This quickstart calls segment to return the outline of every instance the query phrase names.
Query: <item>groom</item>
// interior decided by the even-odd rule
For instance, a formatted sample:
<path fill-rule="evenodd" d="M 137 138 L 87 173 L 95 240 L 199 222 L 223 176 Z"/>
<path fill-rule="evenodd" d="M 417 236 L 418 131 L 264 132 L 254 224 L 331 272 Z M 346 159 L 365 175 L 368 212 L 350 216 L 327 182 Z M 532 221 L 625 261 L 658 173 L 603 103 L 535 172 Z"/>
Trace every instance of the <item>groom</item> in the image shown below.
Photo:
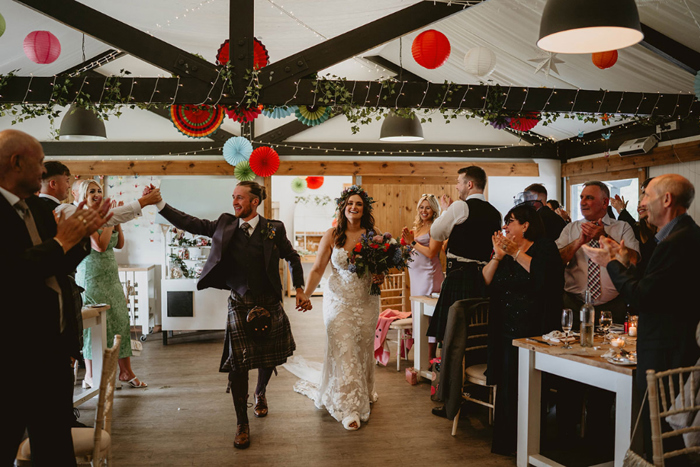
<path fill-rule="evenodd" d="M 284 223 L 274 220 L 268 220 L 257 214 L 257 208 L 266 197 L 265 188 L 255 182 L 242 180 L 233 191 L 233 205 L 235 216 L 224 212 L 215 222 L 190 216 L 164 203 L 157 204 L 161 215 L 177 227 L 194 234 L 212 237 L 212 249 L 197 285 L 199 290 L 211 287 L 232 291 L 228 301 L 227 329 L 220 371 L 229 373 L 229 384 L 237 417 L 237 429 L 233 447 L 244 449 L 250 446 L 249 423 L 247 413 L 248 385 L 248 371 L 254 368 L 258 369 L 254 414 L 258 417 L 266 417 L 268 410 L 265 394 L 266 386 L 276 366 L 286 362 L 296 348 L 288 319 L 282 307 L 282 286 L 278 270 L 280 258 L 287 260 L 291 268 L 293 284 L 296 289 L 296 305 L 298 310 L 304 310 L 309 300 L 303 290 L 304 281 L 300 258 L 287 238 Z M 272 323 L 269 335 L 257 341 L 246 329 L 246 314 L 256 306 L 261 306 L 270 312 Z"/>

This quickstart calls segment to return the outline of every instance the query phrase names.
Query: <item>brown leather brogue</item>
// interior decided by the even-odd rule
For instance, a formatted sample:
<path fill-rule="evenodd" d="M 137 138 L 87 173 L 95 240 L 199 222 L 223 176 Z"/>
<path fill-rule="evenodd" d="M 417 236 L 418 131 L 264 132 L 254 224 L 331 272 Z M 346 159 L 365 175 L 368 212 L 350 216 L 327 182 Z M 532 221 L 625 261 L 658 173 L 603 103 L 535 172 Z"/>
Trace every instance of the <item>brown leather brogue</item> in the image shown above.
<path fill-rule="evenodd" d="M 238 424 L 234 441 L 234 447 L 240 449 L 247 449 L 250 445 L 250 433 L 249 424 Z"/>
<path fill-rule="evenodd" d="M 264 417 L 268 415 L 268 407 L 265 395 L 261 394 L 262 395 L 255 395 L 255 402 L 254 413 L 256 417 L 260 418 Z"/>

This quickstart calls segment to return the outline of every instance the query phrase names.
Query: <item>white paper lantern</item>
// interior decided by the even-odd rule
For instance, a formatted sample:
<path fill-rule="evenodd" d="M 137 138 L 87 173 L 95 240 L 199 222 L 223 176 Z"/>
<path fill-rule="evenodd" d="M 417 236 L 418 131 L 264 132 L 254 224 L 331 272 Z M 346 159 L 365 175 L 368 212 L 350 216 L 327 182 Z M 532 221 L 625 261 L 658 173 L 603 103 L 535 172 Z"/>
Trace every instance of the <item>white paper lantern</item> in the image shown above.
<path fill-rule="evenodd" d="M 485 47 L 479 47 L 481 46 L 472 48 L 465 54 L 464 61 L 466 71 L 471 74 L 481 77 L 487 76 L 494 71 L 496 63 L 496 57 L 493 51 Z"/>

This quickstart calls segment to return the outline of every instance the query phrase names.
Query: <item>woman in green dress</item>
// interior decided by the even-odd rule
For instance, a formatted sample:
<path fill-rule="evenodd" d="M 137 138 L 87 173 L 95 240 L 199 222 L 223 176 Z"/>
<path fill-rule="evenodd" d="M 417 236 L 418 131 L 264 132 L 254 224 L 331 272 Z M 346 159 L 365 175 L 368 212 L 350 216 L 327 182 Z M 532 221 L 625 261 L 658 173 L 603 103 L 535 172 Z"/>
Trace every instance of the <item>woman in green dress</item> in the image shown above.
<path fill-rule="evenodd" d="M 131 367 L 130 357 L 132 353 L 131 347 L 129 314 L 123 288 L 118 275 L 118 267 L 113 249 L 121 249 L 124 244 L 124 237 L 120 224 L 115 227 L 105 227 L 91 235 L 91 252 L 78 267 L 76 278 L 77 284 L 85 289 L 83 299 L 85 305 L 105 303 L 111 306 L 106 315 L 107 347 L 112 346 L 115 335 L 120 334 L 122 338 L 119 354 L 119 379 L 133 387 L 147 387 L 146 383 L 138 380 Z M 93 180 L 86 180 L 81 184 L 79 200 L 85 201 L 88 206 L 99 205 L 103 197 L 102 187 Z M 82 387 L 92 387 L 91 329 L 85 329 L 83 353 L 86 365 L 86 372 Z"/>

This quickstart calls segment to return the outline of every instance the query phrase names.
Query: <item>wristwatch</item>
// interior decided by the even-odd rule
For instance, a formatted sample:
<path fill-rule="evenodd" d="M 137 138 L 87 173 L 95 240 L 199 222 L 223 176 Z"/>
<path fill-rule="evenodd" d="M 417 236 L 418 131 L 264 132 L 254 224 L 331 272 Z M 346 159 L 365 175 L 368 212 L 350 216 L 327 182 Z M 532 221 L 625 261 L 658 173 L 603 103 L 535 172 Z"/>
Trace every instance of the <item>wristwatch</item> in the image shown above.
<path fill-rule="evenodd" d="M 410 243 L 412 244 L 410 245 L 415 246 L 417 242 L 415 240 Z"/>

